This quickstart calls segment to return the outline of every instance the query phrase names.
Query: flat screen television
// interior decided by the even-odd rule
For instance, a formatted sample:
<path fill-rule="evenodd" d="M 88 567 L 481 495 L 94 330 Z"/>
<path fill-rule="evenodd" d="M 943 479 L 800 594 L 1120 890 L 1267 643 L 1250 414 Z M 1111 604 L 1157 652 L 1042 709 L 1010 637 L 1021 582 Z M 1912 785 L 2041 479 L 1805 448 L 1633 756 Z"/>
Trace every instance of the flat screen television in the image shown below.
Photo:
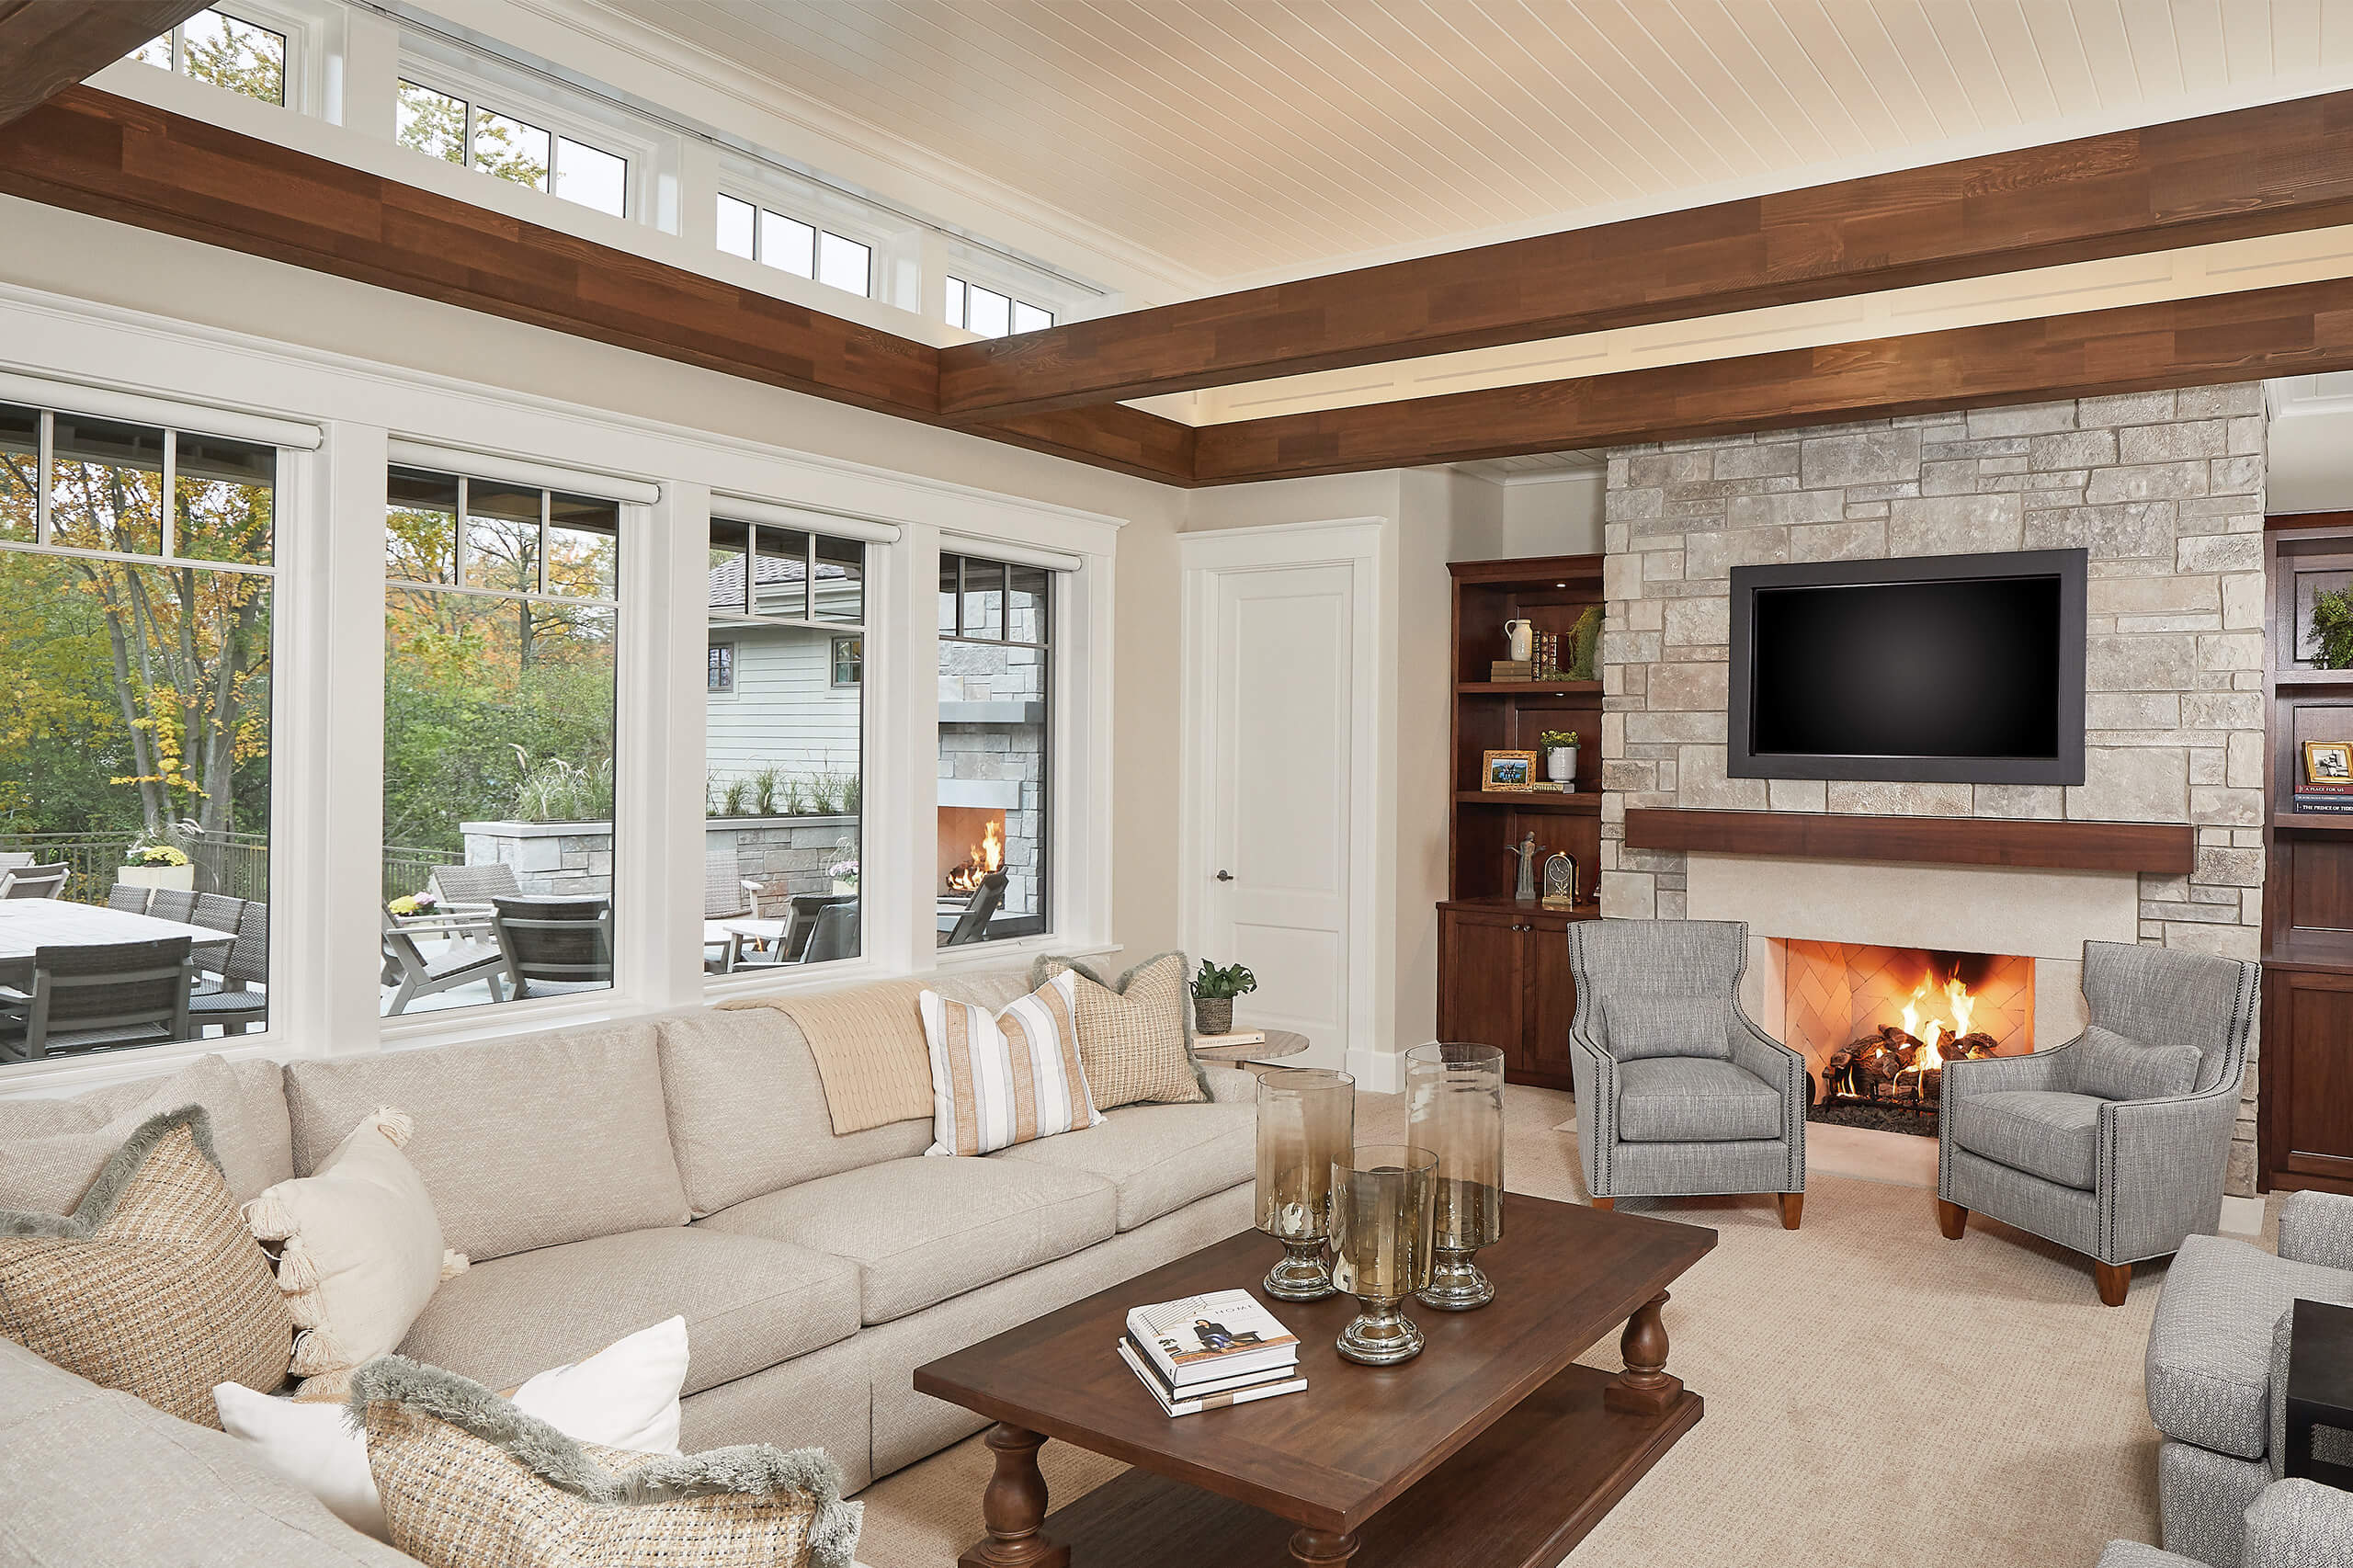
<path fill-rule="evenodd" d="M 2085 776 L 2086 551 L 2063 550 L 1733 568 L 1728 771 L 1733 777 L 2030 784 L 2081 784 Z"/>

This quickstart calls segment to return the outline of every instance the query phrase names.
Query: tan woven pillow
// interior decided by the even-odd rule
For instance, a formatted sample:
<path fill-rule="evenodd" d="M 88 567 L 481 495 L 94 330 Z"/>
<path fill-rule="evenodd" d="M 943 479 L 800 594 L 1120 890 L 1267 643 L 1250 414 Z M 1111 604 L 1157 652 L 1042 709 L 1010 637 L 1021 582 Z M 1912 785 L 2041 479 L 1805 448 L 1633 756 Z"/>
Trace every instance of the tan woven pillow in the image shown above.
<path fill-rule="evenodd" d="M 1210 1098 L 1189 1049 L 1188 960 L 1183 953 L 1171 951 L 1148 959 L 1108 984 L 1085 964 L 1051 955 L 1040 957 L 1032 967 L 1033 985 L 1069 970 L 1077 977 L 1074 1020 L 1083 1067 L 1098 1110 L 1136 1103 L 1197 1103 Z"/>
<path fill-rule="evenodd" d="M 71 1217 L 0 1211 L 0 1334 L 93 1383 L 127 1392 L 190 1423 L 219 1428 L 212 1387 L 227 1381 L 267 1392 L 284 1382 L 291 1358 L 292 1324 L 266 1256 L 246 1228 L 213 1153 L 207 1112 L 191 1105 L 150 1118 L 108 1161 Z"/>
<path fill-rule="evenodd" d="M 841 1500 L 838 1470 L 822 1449 L 746 1445 L 682 1458 L 628 1452 L 579 1443 L 467 1379 L 388 1356 L 353 1373 L 350 1408 L 365 1426 L 369 1460 L 396 1548 L 432 1568 L 638 1568 L 649 1563 L 692 1563 L 700 1568 L 851 1568 L 863 1506 Z"/>

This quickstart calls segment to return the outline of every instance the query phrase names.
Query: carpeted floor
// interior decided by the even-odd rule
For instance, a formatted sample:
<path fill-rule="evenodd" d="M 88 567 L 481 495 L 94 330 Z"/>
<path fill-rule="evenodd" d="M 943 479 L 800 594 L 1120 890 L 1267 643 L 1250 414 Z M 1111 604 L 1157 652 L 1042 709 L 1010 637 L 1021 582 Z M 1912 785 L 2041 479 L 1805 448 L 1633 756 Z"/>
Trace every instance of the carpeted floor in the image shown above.
<path fill-rule="evenodd" d="M 1684 1199 L 1647 1206 L 1648 1211 L 1719 1230 L 1719 1246 L 1678 1283 L 1666 1312 L 1671 1369 L 1708 1401 L 1704 1418 L 1565 1561 L 1570 1568 L 1806 1564 L 1806 1568 L 2089 1568 L 2109 1538 L 2156 1540 L 2155 1434 L 2146 1419 L 2141 1364 L 2164 1265 L 2137 1269 L 2125 1307 L 2099 1306 L 2087 1263 L 2041 1241 L 1976 1218 L 1960 1244 L 1940 1238 L 1927 1190 L 1818 1175 L 1811 1177 L 1802 1231 L 1784 1233 L 1770 1199 Z M 977 1506 L 991 1461 L 977 1437 L 870 1487 L 860 1561 L 876 1568 L 945 1568 L 983 1532 Z M 1568 1096 L 1516 1086 L 1506 1091 L 1507 1186 L 1538 1196 L 1581 1200 Z M 1117 1474 L 1118 1464 L 1051 1442 L 1040 1459 L 1055 1503 L 1066 1502 Z M 1403 1137 L 1403 1097 L 1363 1096 L 1358 1108 L 1359 1142 Z M 1614 1334 L 1583 1359 L 1617 1367 Z"/>

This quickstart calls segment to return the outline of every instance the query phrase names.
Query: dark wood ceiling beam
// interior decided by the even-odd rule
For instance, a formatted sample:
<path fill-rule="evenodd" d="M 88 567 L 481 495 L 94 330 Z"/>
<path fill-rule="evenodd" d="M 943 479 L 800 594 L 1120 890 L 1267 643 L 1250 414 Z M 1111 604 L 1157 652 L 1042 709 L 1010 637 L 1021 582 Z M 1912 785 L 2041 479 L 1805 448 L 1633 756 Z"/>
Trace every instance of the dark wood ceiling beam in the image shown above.
<path fill-rule="evenodd" d="M 2353 278 L 2338 279 L 1961 328 L 1203 426 L 1197 431 L 1194 482 L 1211 484 L 1459 461 L 1651 440 L 1782 429 L 1852 420 L 2353 369 Z"/>
<path fill-rule="evenodd" d="M 88 0 L 0 0 L 0 126 L 5 126 L 58 93 L 120 59 L 206 6 L 207 0 L 110 0 L 103 5 Z"/>
<path fill-rule="evenodd" d="M 1107 317 L 941 351 L 941 409 L 951 418 L 987 418 L 1764 307 L 2353 222 L 2353 94 L 2340 93 L 1571 231 Z"/>
<path fill-rule="evenodd" d="M 802 305 L 505 216 L 495 211 L 80 85 L 0 130 L 0 191 L 920 422 L 937 425 L 937 348 Z M 983 423 L 960 429 L 1167 483 L 1189 483 L 1190 427 L 1115 404 L 997 429 Z"/>

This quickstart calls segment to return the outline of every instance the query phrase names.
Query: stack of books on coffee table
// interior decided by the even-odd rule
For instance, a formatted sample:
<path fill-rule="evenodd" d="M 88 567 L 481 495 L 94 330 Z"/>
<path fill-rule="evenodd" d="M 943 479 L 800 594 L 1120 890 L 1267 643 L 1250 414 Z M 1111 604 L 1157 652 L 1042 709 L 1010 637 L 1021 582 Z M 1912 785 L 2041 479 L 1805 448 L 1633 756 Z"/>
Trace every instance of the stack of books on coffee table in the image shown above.
<path fill-rule="evenodd" d="M 1304 1391 L 1308 1383 L 1298 1372 L 1299 1343 L 1249 1291 L 1236 1288 L 1131 1310 L 1118 1352 L 1170 1417 Z"/>

